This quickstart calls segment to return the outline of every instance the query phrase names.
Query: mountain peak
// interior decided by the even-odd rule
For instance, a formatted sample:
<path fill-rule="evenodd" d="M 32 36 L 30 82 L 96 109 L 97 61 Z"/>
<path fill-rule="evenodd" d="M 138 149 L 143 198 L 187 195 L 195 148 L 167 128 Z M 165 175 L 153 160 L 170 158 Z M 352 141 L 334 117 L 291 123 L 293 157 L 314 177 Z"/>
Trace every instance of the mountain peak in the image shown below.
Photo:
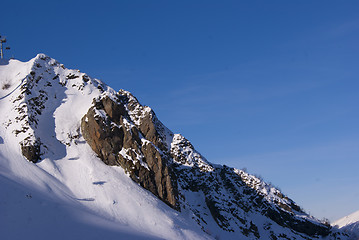
<path fill-rule="evenodd" d="M 39 53 L 33 58 L 36 59 L 47 60 L 51 59 L 49 56 L 43 53 Z"/>
<path fill-rule="evenodd" d="M 40 54 L 26 63 L 11 59 L 8 64 L 0 66 L 0 116 L 1 114 L 0 131 L 1 136 L 0 154 L 6 161 L 0 162 L 1 166 L 15 176 L 25 176 L 28 182 L 34 185 L 41 184 L 46 189 L 60 189 L 72 198 L 69 202 L 84 206 L 94 212 L 120 223 L 125 223 L 136 229 L 139 219 L 147 219 L 141 226 L 142 231 L 148 231 L 157 236 L 170 239 L 190 239 L 209 239 L 221 237 L 225 239 L 313 239 L 326 236 L 334 240 L 339 233 L 304 212 L 295 202 L 275 188 L 256 177 L 238 169 L 211 163 L 198 152 L 188 139 L 180 134 L 175 134 L 162 123 L 150 107 L 142 105 L 130 92 L 123 90 L 117 92 L 102 82 L 79 71 L 65 68 L 62 64 L 44 54 Z M 165 230 L 160 226 L 166 226 L 166 235 L 157 233 Z M 133 195 L 136 202 L 131 203 Z M 147 216 L 141 216 L 145 213 L 151 213 Z"/>
<path fill-rule="evenodd" d="M 56 148 L 63 149 L 56 138 L 47 136 L 47 131 L 42 129 L 47 128 L 52 130 L 54 137 L 55 135 L 54 129 L 56 126 L 54 115 L 59 106 L 76 97 L 83 96 L 81 101 L 85 108 L 89 108 L 93 98 L 106 90 L 111 91 L 107 86 L 97 79 L 93 79 L 77 70 L 66 69 L 62 64 L 44 54 L 38 54 L 36 57 L 25 63 L 15 60 L 11 60 L 7 66 L 2 66 L 2 98 L 7 98 L 9 101 L 9 113 L 4 116 L 7 118 L 6 125 L 16 136 L 22 149 L 23 154 L 29 161 L 36 162 L 51 152 L 57 154 L 50 148 Z M 82 108 L 76 110 L 69 108 L 70 112 L 74 112 L 74 115 L 81 114 L 83 116 L 85 112 L 78 111 Z"/>
<path fill-rule="evenodd" d="M 332 223 L 332 226 L 338 227 L 340 229 L 352 235 L 353 239 L 358 239 L 359 237 L 359 211 L 357 211 L 336 221 Z"/>

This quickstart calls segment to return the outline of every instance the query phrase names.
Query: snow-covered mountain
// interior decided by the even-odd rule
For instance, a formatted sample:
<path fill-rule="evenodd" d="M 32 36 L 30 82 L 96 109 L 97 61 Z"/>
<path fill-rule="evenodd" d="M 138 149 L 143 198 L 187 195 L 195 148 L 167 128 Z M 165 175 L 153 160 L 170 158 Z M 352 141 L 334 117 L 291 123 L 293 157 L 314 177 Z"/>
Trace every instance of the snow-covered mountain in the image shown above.
<path fill-rule="evenodd" d="M 352 238 L 353 239 L 358 240 L 359 238 L 359 211 L 357 211 L 336 221 L 332 223 L 332 225 L 337 227 L 344 231 L 345 232 L 350 234 Z"/>
<path fill-rule="evenodd" d="M 55 60 L 43 54 L 39 54 L 27 63 L 14 60 L 0 62 L 0 195 L 0 239 L 23 239 L 30 236 L 39 239 L 231 239 L 346 239 L 346 235 L 308 215 L 292 200 L 274 187 L 241 170 L 208 162 L 183 135 L 173 133 L 160 122 L 151 108 L 141 105 L 131 93 L 123 90 L 115 91 L 102 82 L 76 70 L 67 69 Z"/>

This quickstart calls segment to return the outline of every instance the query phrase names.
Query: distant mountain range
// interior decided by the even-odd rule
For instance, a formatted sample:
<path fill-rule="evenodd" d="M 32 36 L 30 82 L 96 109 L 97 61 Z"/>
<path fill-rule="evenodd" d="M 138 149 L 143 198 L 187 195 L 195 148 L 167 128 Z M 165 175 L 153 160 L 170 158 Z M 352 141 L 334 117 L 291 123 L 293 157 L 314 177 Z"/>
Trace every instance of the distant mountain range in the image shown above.
<path fill-rule="evenodd" d="M 141 105 L 131 93 L 124 90 L 115 91 L 104 83 L 76 70 L 67 69 L 64 65 L 43 54 L 39 54 L 28 62 L 2 60 L 0 64 L 0 192 L 0 239 L 27 239 L 31 236 L 37 239 L 271 239 L 350 239 L 349 234 L 320 221 L 304 212 L 295 202 L 275 187 L 244 171 L 223 165 L 213 164 L 206 160 L 184 136 L 172 132 L 158 118 L 150 107 Z"/>

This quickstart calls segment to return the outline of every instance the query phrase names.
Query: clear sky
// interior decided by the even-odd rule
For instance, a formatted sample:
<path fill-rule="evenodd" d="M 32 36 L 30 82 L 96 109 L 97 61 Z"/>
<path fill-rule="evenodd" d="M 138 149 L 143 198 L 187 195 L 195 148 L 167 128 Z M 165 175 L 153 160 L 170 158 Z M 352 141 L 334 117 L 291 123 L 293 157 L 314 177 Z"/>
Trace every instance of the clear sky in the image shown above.
<path fill-rule="evenodd" d="M 38 53 L 44 53 L 56 59 L 69 68 L 75 68 L 102 80 L 116 90 L 123 88 L 130 91 L 144 104 L 152 107 L 161 121 L 176 133 L 182 133 L 211 162 L 247 169 L 250 173 L 257 174 L 278 187 L 314 216 L 334 220 L 359 209 L 359 1 L 290 1 L 284 0 L 264 1 L 169 1 L 154 0 L 112 1 L 8 1 L 1 2 L 0 34 L 7 36 L 12 49 L 5 54 L 27 62 Z"/>

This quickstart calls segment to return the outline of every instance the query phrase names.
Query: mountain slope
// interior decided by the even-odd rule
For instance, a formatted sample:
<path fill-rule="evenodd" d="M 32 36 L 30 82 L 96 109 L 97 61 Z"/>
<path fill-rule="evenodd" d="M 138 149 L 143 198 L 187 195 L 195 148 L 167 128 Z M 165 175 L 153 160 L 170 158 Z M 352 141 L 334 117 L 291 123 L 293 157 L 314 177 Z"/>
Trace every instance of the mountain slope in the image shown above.
<path fill-rule="evenodd" d="M 10 217 L 1 216 L 2 230 L 0 234 L 0 239 L 22 239 L 23 234 L 46 236 L 46 230 L 49 225 L 59 225 L 70 228 L 63 234 L 54 234 L 53 239 L 61 239 L 64 234 L 69 239 L 78 239 L 78 235 L 85 233 L 84 238 L 97 239 L 94 234 L 84 232 L 87 225 L 90 230 L 92 225 L 104 232 L 109 228 L 113 234 L 105 234 L 115 240 L 120 236 L 144 236 L 137 239 L 146 239 L 152 236 L 159 238 L 180 239 L 206 239 L 202 234 L 199 228 L 187 221 L 186 217 L 179 216 L 178 212 L 169 208 L 162 202 L 132 181 L 120 167 L 109 167 L 101 162 L 81 137 L 75 137 L 78 133 L 80 127 L 81 119 L 89 108 L 93 98 L 101 93 L 97 80 L 91 79 L 81 92 L 78 88 L 75 77 L 70 80 L 65 77 L 71 74 L 79 74 L 74 70 L 67 70 L 53 60 L 43 55 L 39 55 L 27 63 L 12 61 L 7 65 L 0 66 L 0 73 L 1 79 L 12 79 L 10 87 L 1 90 L 0 110 L 1 118 L 0 170 L 2 177 L 2 185 L 18 186 L 19 190 L 15 196 L 10 195 L 8 190 L 14 187 L 1 188 L 1 209 L 12 209 L 18 213 L 14 223 L 19 222 L 18 231 L 13 231 L 14 227 L 9 220 Z M 35 161 L 40 158 L 36 165 L 27 161 L 23 155 L 22 145 L 26 140 L 29 147 L 38 140 L 38 151 L 29 156 L 31 161 Z M 27 109 L 28 102 L 32 102 L 41 94 L 46 95 L 50 100 L 43 102 L 44 107 L 40 114 L 32 109 Z M 56 208 L 48 213 L 42 211 L 42 204 L 68 206 L 69 210 L 65 211 L 61 208 Z M 32 71 L 36 72 L 35 77 L 42 77 L 37 84 L 32 84 Z M 29 207 L 29 213 L 22 211 L 16 211 L 18 206 Z M 14 74 L 9 76 L 6 66 L 15 69 Z M 18 110 L 23 104 L 26 111 L 22 114 Z M 73 215 L 73 210 L 80 209 L 84 210 L 78 214 Z M 48 219 L 45 225 L 40 227 L 37 223 L 44 223 L 42 219 Z M 21 203 L 35 202 L 29 206 Z M 27 79 L 23 80 L 26 74 L 21 71 L 28 72 Z M 87 215 L 94 216 L 95 219 L 88 219 Z M 27 92 L 21 93 L 27 88 L 31 93 Z M 32 195 L 31 200 L 25 195 Z M 25 220 L 31 218 L 30 223 Z M 23 227 L 29 231 L 22 231 Z M 54 233 L 61 233 L 60 229 Z M 105 223 L 99 222 L 98 218 Z M 67 80 L 67 85 L 63 84 Z"/>
<path fill-rule="evenodd" d="M 63 65 L 43 54 L 25 63 L 14 60 L 1 62 L 0 69 L 0 181 L 7 187 L 0 190 L 5 198 L 0 204 L 1 209 L 11 209 L 16 212 L 16 205 L 35 210 L 36 222 L 43 217 L 49 221 L 39 221 L 45 226 L 59 224 L 75 232 L 65 237 L 75 239 L 76 234 L 84 234 L 85 227 L 97 222 L 96 227 L 109 234 L 109 238 L 131 234 L 136 238 L 155 237 L 169 239 L 314 239 L 320 238 L 345 239 L 340 233 L 305 213 L 289 198 L 272 186 L 243 171 L 224 166 L 212 164 L 196 151 L 192 144 L 180 134 L 174 134 L 161 123 L 149 107 L 141 105 L 131 93 L 123 90 L 116 92 L 105 84 L 77 70 L 66 69 Z M 13 239 L 20 236 L 11 230 L 7 216 L 0 219 L 7 230 L 0 233 Z M 17 216 L 22 220 L 19 228 L 39 226 L 32 221 L 25 223 L 24 218 L 33 217 L 25 212 L 23 216 L 19 211 Z M 42 204 L 61 207 L 48 209 L 59 209 L 43 215 Z M 64 208 L 71 209 L 69 215 L 64 215 Z M 88 234 L 89 239 L 97 239 L 94 235 Z M 70 224 L 64 221 L 71 218 Z M 53 218 L 58 215 L 63 217 Z"/>
<path fill-rule="evenodd" d="M 334 226 L 336 226 L 342 230 L 346 232 L 351 234 L 353 239 L 359 239 L 359 211 L 357 211 L 336 221 L 331 224 Z"/>

